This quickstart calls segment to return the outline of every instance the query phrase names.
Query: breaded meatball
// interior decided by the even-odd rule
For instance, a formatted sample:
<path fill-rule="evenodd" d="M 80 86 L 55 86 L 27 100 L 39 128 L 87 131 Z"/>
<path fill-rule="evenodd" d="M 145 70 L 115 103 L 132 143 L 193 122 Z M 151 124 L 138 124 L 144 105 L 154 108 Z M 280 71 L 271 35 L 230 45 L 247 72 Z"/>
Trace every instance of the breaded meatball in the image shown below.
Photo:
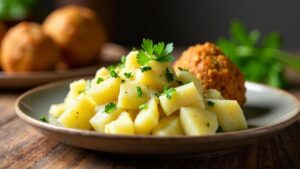
<path fill-rule="evenodd" d="M 175 62 L 174 67 L 177 68 L 179 67 L 187 69 L 194 75 L 201 80 L 204 89 L 215 89 L 219 90 L 224 98 L 229 99 L 237 100 L 241 106 L 244 104 L 246 100 L 245 95 L 246 89 L 244 84 L 245 82 L 243 75 L 240 71 L 221 51 L 218 47 L 211 43 L 208 42 L 202 45 L 198 44 L 194 46 L 190 47 L 185 51 L 183 53 L 179 59 Z"/>
<path fill-rule="evenodd" d="M 51 38 L 44 33 L 40 25 L 36 24 L 37 23 L 22 22 L 10 29 L 5 36 L 2 43 L 1 55 L 3 70 L 7 72 L 19 72 L 38 71 L 52 69 L 59 60 L 60 58 L 60 52 L 58 47 L 51 39 Z"/>
<path fill-rule="evenodd" d="M 1 46 L 3 38 L 6 32 L 6 28 L 4 24 L 1 22 L 0 23 L 0 52 L 1 50 Z M 0 69 L 2 67 L 1 64 L 1 53 L 0 56 Z"/>
<path fill-rule="evenodd" d="M 101 48 L 105 41 L 105 36 L 104 29 L 97 18 L 96 14 L 91 10 L 87 8 L 78 6 L 68 6 L 56 10 L 49 15 L 46 19 L 43 24 L 43 28 L 48 35 L 59 45 L 63 52 L 65 62 L 69 64 L 73 67 L 82 66 L 92 64 L 94 64 L 97 59 L 100 52 Z"/>

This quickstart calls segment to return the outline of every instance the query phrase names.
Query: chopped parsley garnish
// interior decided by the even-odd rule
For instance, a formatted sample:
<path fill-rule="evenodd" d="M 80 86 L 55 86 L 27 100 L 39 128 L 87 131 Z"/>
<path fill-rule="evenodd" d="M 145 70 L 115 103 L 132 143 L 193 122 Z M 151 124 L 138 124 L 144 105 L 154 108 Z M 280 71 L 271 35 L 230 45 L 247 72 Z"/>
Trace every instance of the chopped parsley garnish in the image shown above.
<path fill-rule="evenodd" d="M 149 66 L 144 66 L 140 68 L 142 72 L 145 72 L 151 70 L 153 69 Z"/>
<path fill-rule="evenodd" d="M 218 126 L 217 132 L 224 132 L 223 128 L 220 126 Z"/>
<path fill-rule="evenodd" d="M 124 72 L 124 76 L 127 78 L 129 78 L 133 77 L 132 73 L 130 72 Z"/>
<path fill-rule="evenodd" d="M 122 55 L 124 56 L 121 56 L 120 60 L 120 64 L 119 64 L 121 68 L 124 68 L 125 67 L 126 57 L 127 56 Z"/>
<path fill-rule="evenodd" d="M 158 93 L 153 94 L 157 97 L 158 97 L 162 94 Z"/>
<path fill-rule="evenodd" d="M 179 85 L 183 85 L 183 82 L 179 80 L 176 80 L 176 81 Z"/>
<path fill-rule="evenodd" d="M 207 103 L 207 105 L 210 107 L 212 107 L 216 104 L 212 101 L 208 100 Z"/>
<path fill-rule="evenodd" d="M 176 92 L 176 89 L 174 88 L 170 88 L 164 87 L 163 90 L 163 94 L 166 94 L 166 97 L 169 99 L 171 99 L 172 95 Z"/>
<path fill-rule="evenodd" d="M 104 79 L 100 77 L 98 79 L 97 77 L 96 83 L 98 84 L 102 82 L 103 80 L 104 82 Z"/>
<path fill-rule="evenodd" d="M 140 65 L 144 65 L 149 62 L 149 61 L 154 60 L 158 62 L 170 62 L 174 60 L 174 58 L 171 53 L 172 53 L 173 49 L 173 43 L 168 43 L 166 46 L 164 42 L 160 42 L 156 44 L 153 44 L 153 41 L 149 39 L 143 39 L 143 42 L 141 46 L 142 48 L 139 52 L 137 56 L 137 60 Z"/>
<path fill-rule="evenodd" d="M 44 115 L 42 115 L 39 119 L 39 120 L 44 122 L 47 123 L 49 122 L 46 116 Z"/>
<path fill-rule="evenodd" d="M 106 68 L 110 71 L 109 72 L 110 76 L 114 78 L 115 78 L 119 77 L 117 72 L 115 71 L 115 67 L 114 66 L 110 66 Z"/>
<path fill-rule="evenodd" d="M 111 113 L 116 110 L 116 104 L 114 103 L 108 103 L 105 107 L 104 111 L 106 112 L 104 113 Z"/>
<path fill-rule="evenodd" d="M 140 111 L 141 110 L 145 110 L 149 107 L 148 106 L 146 103 L 139 106 Z"/>
<path fill-rule="evenodd" d="M 143 95 L 141 87 L 139 86 L 137 86 L 137 89 L 138 97 L 142 97 L 142 93 Z"/>
<path fill-rule="evenodd" d="M 206 124 L 207 127 L 210 127 L 210 123 L 208 121 Z"/>
<path fill-rule="evenodd" d="M 188 71 L 188 69 L 180 67 L 177 68 L 181 71 Z"/>
<path fill-rule="evenodd" d="M 166 68 L 166 75 L 165 73 L 167 81 L 170 82 L 174 80 L 174 77 L 173 73 L 170 72 L 168 68 Z"/>

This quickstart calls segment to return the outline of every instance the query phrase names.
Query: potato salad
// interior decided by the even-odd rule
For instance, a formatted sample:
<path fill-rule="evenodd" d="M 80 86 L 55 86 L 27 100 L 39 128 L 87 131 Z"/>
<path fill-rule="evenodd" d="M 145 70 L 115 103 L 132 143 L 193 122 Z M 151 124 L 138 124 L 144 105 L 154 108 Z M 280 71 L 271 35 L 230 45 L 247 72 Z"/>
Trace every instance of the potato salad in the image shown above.
<path fill-rule="evenodd" d="M 200 80 L 189 73 L 188 68 L 179 68 L 174 70 L 172 66 L 173 56 L 172 57 L 173 43 L 166 44 L 162 42 L 155 44 L 150 39 L 144 39 L 140 50 L 132 50 L 128 55 L 121 58 L 121 63 L 115 66 L 105 67 L 100 68 L 93 79 L 89 80 L 82 79 L 71 83 L 69 91 L 63 103 L 55 104 L 50 107 L 49 114 L 60 125 L 69 128 L 73 128 L 87 130 L 93 130 L 98 133 L 111 134 L 134 135 L 179 136 L 184 135 L 195 136 L 214 134 L 218 132 L 225 132 L 246 129 L 247 125 L 242 109 L 236 100 L 225 100 L 218 91 L 213 89 L 203 90 Z"/>

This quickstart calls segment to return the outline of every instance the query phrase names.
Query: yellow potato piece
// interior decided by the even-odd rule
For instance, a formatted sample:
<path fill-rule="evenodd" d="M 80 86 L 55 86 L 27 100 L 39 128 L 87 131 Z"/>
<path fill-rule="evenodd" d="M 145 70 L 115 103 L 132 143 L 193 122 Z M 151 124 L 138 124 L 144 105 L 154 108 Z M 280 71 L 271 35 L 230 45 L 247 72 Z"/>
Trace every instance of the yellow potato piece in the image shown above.
<path fill-rule="evenodd" d="M 138 70 L 136 75 L 136 79 L 138 82 L 150 87 L 158 91 L 162 91 L 162 90 L 164 86 L 168 86 L 168 82 L 166 78 L 166 69 L 169 68 L 167 69 L 171 72 L 173 72 L 173 68 L 171 67 L 169 63 L 160 63 L 156 61 L 151 61 L 144 66 L 150 66 L 152 70 L 145 71 L 143 72 L 140 70 Z"/>
<path fill-rule="evenodd" d="M 134 70 L 139 68 L 140 66 L 137 61 L 137 57 L 136 59 L 138 52 L 139 51 L 133 51 L 129 53 L 126 58 L 125 65 L 125 69 L 128 70 Z"/>
<path fill-rule="evenodd" d="M 49 113 L 52 117 L 57 118 L 65 111 L 65 104 L 63 103 L 59 103 L 61 104 L 55 104 L 51 105 L 49 112 Z"/>
<path fill-rule="evenodd" d="M 201 95 L 202 95 L 203 91 L 202 83 L 200 79 L 197 78 L 187 71 L 183 70 L 179 70 L 176 72 L 177 78 L 178 80 L 184 83 L 194 82 L 195 85 Z"/>
<path fill-rule="evenodd" d="M 101 78 L 104 80 L 108 79 L 110 77 L 110 73 L 108 69 L 104 67 L 100 68 L 96 73 L 95 77 L 91 82 L 91 87 L 95 87 L 94 86 L 99 84 L 101 83 L 103 83 L 99 81 L 100 83 L 97 83 L 98 79 Z"/>
<path fill-rule="evenodd" d="M 148 101 L 152 93 L 155 93 L 146 87 L 145 86 L 134 81 L 127 81 L 123 83 L 122 83 L 120 87 L 120 94 L 119 92 L 117 107 L 119 107 L 125 109 L 139 109 L 139 106 L 144 103 Z M 140 87 L 142 94 L 140 97 L 138 94 L 138 87 Z"/>
<path fill-rule="evenodd" d="M 193 82 L 191 82 L 189 83 L 175 88 L 176 91 L 172 94 L 170 100 L 165 93 L 159 97 L 160 104 L 165 114 L 168 116 L 170 115 L 181 107 L 191 105 L 202 108 L 204 109 L 205 107 L 202 95 L 200 95 L 196 87 Z"/>
<path fill-rule="evenodd" d="M 105 103 L 111 102 L 117 99 L 118 96 L 121 83 L 121 79 L 119 78 L 109 78 L 97 85 L 87 90 L 86 93 L 89 96 L 95 101 L 97 105 L 101 105 Z"/>
<path fill-rule="evenodd" d="M 58 122 L 62 124 L 64 127 L 73 128 L 84 129 L 88 130 L 92 128 L 92 127 L 89 122 L 90 118 L 94 116 L 95 112 L 95 104 L 91 98 L 83 94 L 81 94 L 74 100 L 73 100 L 71 104 L 66 107 L 66 109 L 58 119 Z"/>
<path fill-rule="evenodd" d="M 132 120 L 130 116 L 127 112 L 122 112 L 118 118 L 116 120 L 111 122 L 105 126 L 105 133 L 108 134 L 120 134 L 133 135 L 134 133 L 134 128 Z"/>
<path fill-rule="evenodd" d="M 204 94 L 204 98 L 207 99 L 211 99 L 224 100 L 224 98 L 218 90 L 214 89 L 209 89 L 205 91 Z"/>
<path fill-rule="evenodd" d="M 145 109 L 141 110 L 137 115 L 134 121 L 134 125 L 135 133 L 140 134 L 148 134 L 157 126 L 159 119 L 159 115 L 157 99 L 155 98 L 153 98 L 149 100 Z"/>
<path fill-rule="evenodd" d="M 218 122 L 220 126 L 225 131 L 232 131 L 245 129 L 247 128 L 247 124 L 245 119 L 244 114 L 240 106 L 236 100 L 217 100 L 209 99 L 208 101 L 212 102 L 211 106 L 208 106 L 208 109 L 213 112 L 217 114 Z"/>
<path fill-rule="evenodd" d="M 105 105 L 100 107 L 95 115 L 90 119 L 90 123 L 96 132 L 104 133 L 105 128 L 105 124 L 106 125 L 112 121 L 118 118 L 118 117 L 123 110 L 124 109 L 116 108 L 113 112 L 107 113 L 105 111 Z"/>
<path fill-rule="evenodd" d="M 83 79 L 75 81 L 70 84 L 70 90 L 67 95 L 64 101 L 65 104 L 67 105 L 71 103 L 75 98 L 83 92 L 84 92 L 87 86 L 87 81 Z"/>
<path fill-rule="evenodd" d="M 184 132 L 181 125 L 180 118 L 177 116 L 169 116 L 171 117 L 162 118 L 159 122 L 159 123 L 154 129 L 152 133 L 153 135 L 162 136 L 173 136 L 184 135 Z"/>
<path fill-rule="evenodd" d="M 180 118 L 182 126 L 186 135 L 201 135 L 214 134 L 216 131 L 218 127 L 218 123 L 216 114 L 207 110 L 202 109 L 200 108 L 186 107 L 182 107 L 180 110 Z"/>

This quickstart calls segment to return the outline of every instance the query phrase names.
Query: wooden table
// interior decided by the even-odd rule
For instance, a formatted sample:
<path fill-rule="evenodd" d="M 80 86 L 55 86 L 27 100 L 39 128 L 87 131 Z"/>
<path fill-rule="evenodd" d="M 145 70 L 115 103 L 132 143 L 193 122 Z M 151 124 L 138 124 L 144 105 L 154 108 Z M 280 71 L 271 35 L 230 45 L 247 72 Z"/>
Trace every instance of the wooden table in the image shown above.
<path fill-rule="evenodd" d="M 19 169 L 28 168 L 48 168 L 52 169 L 67 168 L 141 168 L 178 168 L 182 169 L 193 168 L 211 168 L 222 169 L 259 168 L 263 169 L 270 168 L 286 169 L 295 168 L 300 168 L 300 120 L 291 126 L 283 130 L 276 135 L 268 139 L 256 143 L 252 145 L 230 153 L 218 156 L 210 157 L 200 157 L 173 159 L 148 159 L 119 156 L 82 149 L 73 147 L 63 144 L 44 136 L 17 117 L 14 111 L 14 102 L 21 92 L 0 91 L 0 168 L 15 168 Z M 300 87 L 288 90 L 300 100 Z"/>

